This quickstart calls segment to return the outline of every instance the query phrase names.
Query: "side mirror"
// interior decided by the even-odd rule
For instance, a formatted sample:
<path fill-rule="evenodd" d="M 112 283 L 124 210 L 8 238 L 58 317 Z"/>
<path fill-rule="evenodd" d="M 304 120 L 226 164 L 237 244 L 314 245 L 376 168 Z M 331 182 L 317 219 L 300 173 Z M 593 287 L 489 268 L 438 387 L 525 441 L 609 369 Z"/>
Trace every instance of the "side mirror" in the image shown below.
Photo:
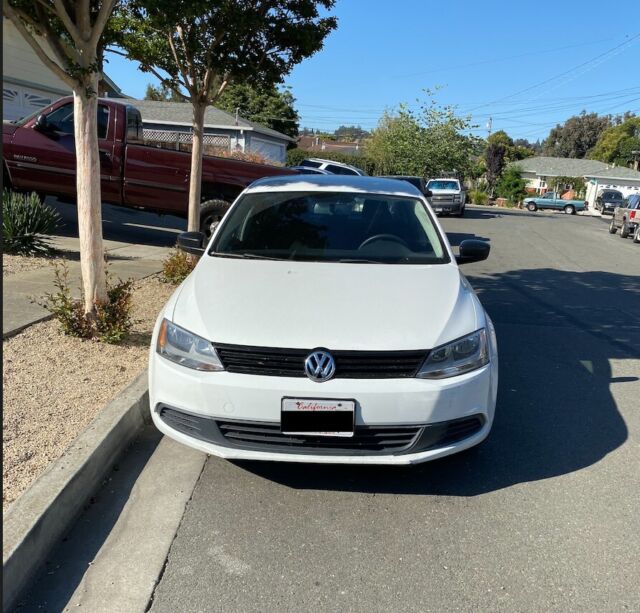
<path fill-rule="evenodd" d="M 459 255 L 455 257 L 458 265 L 485 260 L 488 258 L 490 250 L 490 246 L 487 242 L 475 239 L 461 241 L 459 248 Z"/>
<path fill-rule="evenodd" d="M 425 189 L 424 193 L 425 197 L 432 197 L 433 194 L 431 190 L 427 189 Z"/>
<path fill-rule="evenodd" d="M 204 247 L 206 238 L 204 234 L 200 232 L 185 232 L 178 234 L 177 243 L 178 248 L 193 255 L 200 256 L 204 254 L 205 247 Z"/>
<path fill-rule="evenodd" d="M 38 115 L 33 128 L 41 132 L 46 132 L 50 130 L 50 128 L 46 116 L 42 114 Z"/>

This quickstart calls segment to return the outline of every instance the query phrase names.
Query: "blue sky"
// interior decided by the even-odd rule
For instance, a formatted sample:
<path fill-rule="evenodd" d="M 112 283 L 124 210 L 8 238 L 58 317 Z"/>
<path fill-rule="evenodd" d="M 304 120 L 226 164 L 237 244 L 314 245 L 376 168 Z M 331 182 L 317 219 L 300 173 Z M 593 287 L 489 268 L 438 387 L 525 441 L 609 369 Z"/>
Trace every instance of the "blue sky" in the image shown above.
<path fill-rule="evenodd" d="M 605 2 L 565 0 L 531 2 L 451 0 L 437 3 L 426 0 L 338 0 L 333 11 L 340 21 L 337 30 L 328 37 L 323 50 L 294 69 L 284 82 L 292 88 L 303 126 L 332 130 L 341 124 L 356 124 L 368 129 L 374 128 L 382 112 L 404 102 L 415 107 L 425 88 L 442 87 L 438 95 L 440 102 L 457 105 L 461 113 L 471 113 L 479 135 L 486 135 L 488 118 L 493 117 L 493 131 L 504 129 L 513 137 L 544 138 L 555 124 L 584 109 L 604 114 L 631 110 L 640 114 L 640 0 Z M 140 73 L 132 62 L 110 54 L 106 71 L 127 94 L 142 98 L 148 82 L 156 82 L 151 75 Z"/>

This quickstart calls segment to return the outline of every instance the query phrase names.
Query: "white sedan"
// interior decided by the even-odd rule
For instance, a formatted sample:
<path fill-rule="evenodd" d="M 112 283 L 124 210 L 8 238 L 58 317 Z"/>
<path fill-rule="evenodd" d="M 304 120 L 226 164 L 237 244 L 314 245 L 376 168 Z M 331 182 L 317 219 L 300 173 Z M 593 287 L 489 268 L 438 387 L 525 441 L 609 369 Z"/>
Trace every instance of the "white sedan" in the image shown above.
<path fill-rule="evenodd" d="M 497 346 L 493 324 L 457 265 L 487 258 L 489 245 L 480 241 L 464 241 L 456 257 L 427 201 L 412 184 L 395 180 L 338 176 L 292 176 L 257 180 L 238 197 L 206 245 L 200 233 L 185 233 L 178 238 L 181 248 L 202 256 L 194 270 L 175 292 L 160 314 L 152 338 L 148 389 L 153 421 L 162 432 L 186 445 L 223 458 L 327 463 L 410 464 L 438 458 L 476 445 L 488 436 L 494 417 L 498 376 Z"/>

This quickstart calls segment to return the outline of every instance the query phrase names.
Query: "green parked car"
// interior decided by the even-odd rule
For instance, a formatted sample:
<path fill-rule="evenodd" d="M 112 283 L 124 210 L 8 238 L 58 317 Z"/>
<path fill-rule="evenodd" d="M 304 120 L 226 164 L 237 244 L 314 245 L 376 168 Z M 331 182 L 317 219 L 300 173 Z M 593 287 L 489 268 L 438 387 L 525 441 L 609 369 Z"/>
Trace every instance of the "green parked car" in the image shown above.
<path fill-rule="evenodd" d="M 528 197 L 524 199 L 524 205 L 528 210 L 533 212 L 542 209 L 562 210 L 567 214 L 576 214 L 577 211 L 585 211 L 588 207 L 588 202 L 581 200 L 568 200 L 560 198 L 560 194 L 556 192 L 546 192 L 542 197 Z"/>

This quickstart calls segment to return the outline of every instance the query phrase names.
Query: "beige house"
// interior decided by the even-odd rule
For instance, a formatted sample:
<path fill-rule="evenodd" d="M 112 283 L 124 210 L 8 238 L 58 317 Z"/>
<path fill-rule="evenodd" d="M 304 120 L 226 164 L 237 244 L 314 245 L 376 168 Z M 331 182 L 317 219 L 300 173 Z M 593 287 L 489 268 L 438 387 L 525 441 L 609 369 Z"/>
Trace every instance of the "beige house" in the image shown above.
<path fill-rule="evenodd" d="M 57 99 L 71 93 L 69 87 L 44 65 L 10 20 L 3 16 L 3 120 L 12 120 L 25 116 L 45 107 Z M 107 95 L 111 97 L 122 97 L 120 89 L 104 74 L 101 83 L 101 95 Z"/>

